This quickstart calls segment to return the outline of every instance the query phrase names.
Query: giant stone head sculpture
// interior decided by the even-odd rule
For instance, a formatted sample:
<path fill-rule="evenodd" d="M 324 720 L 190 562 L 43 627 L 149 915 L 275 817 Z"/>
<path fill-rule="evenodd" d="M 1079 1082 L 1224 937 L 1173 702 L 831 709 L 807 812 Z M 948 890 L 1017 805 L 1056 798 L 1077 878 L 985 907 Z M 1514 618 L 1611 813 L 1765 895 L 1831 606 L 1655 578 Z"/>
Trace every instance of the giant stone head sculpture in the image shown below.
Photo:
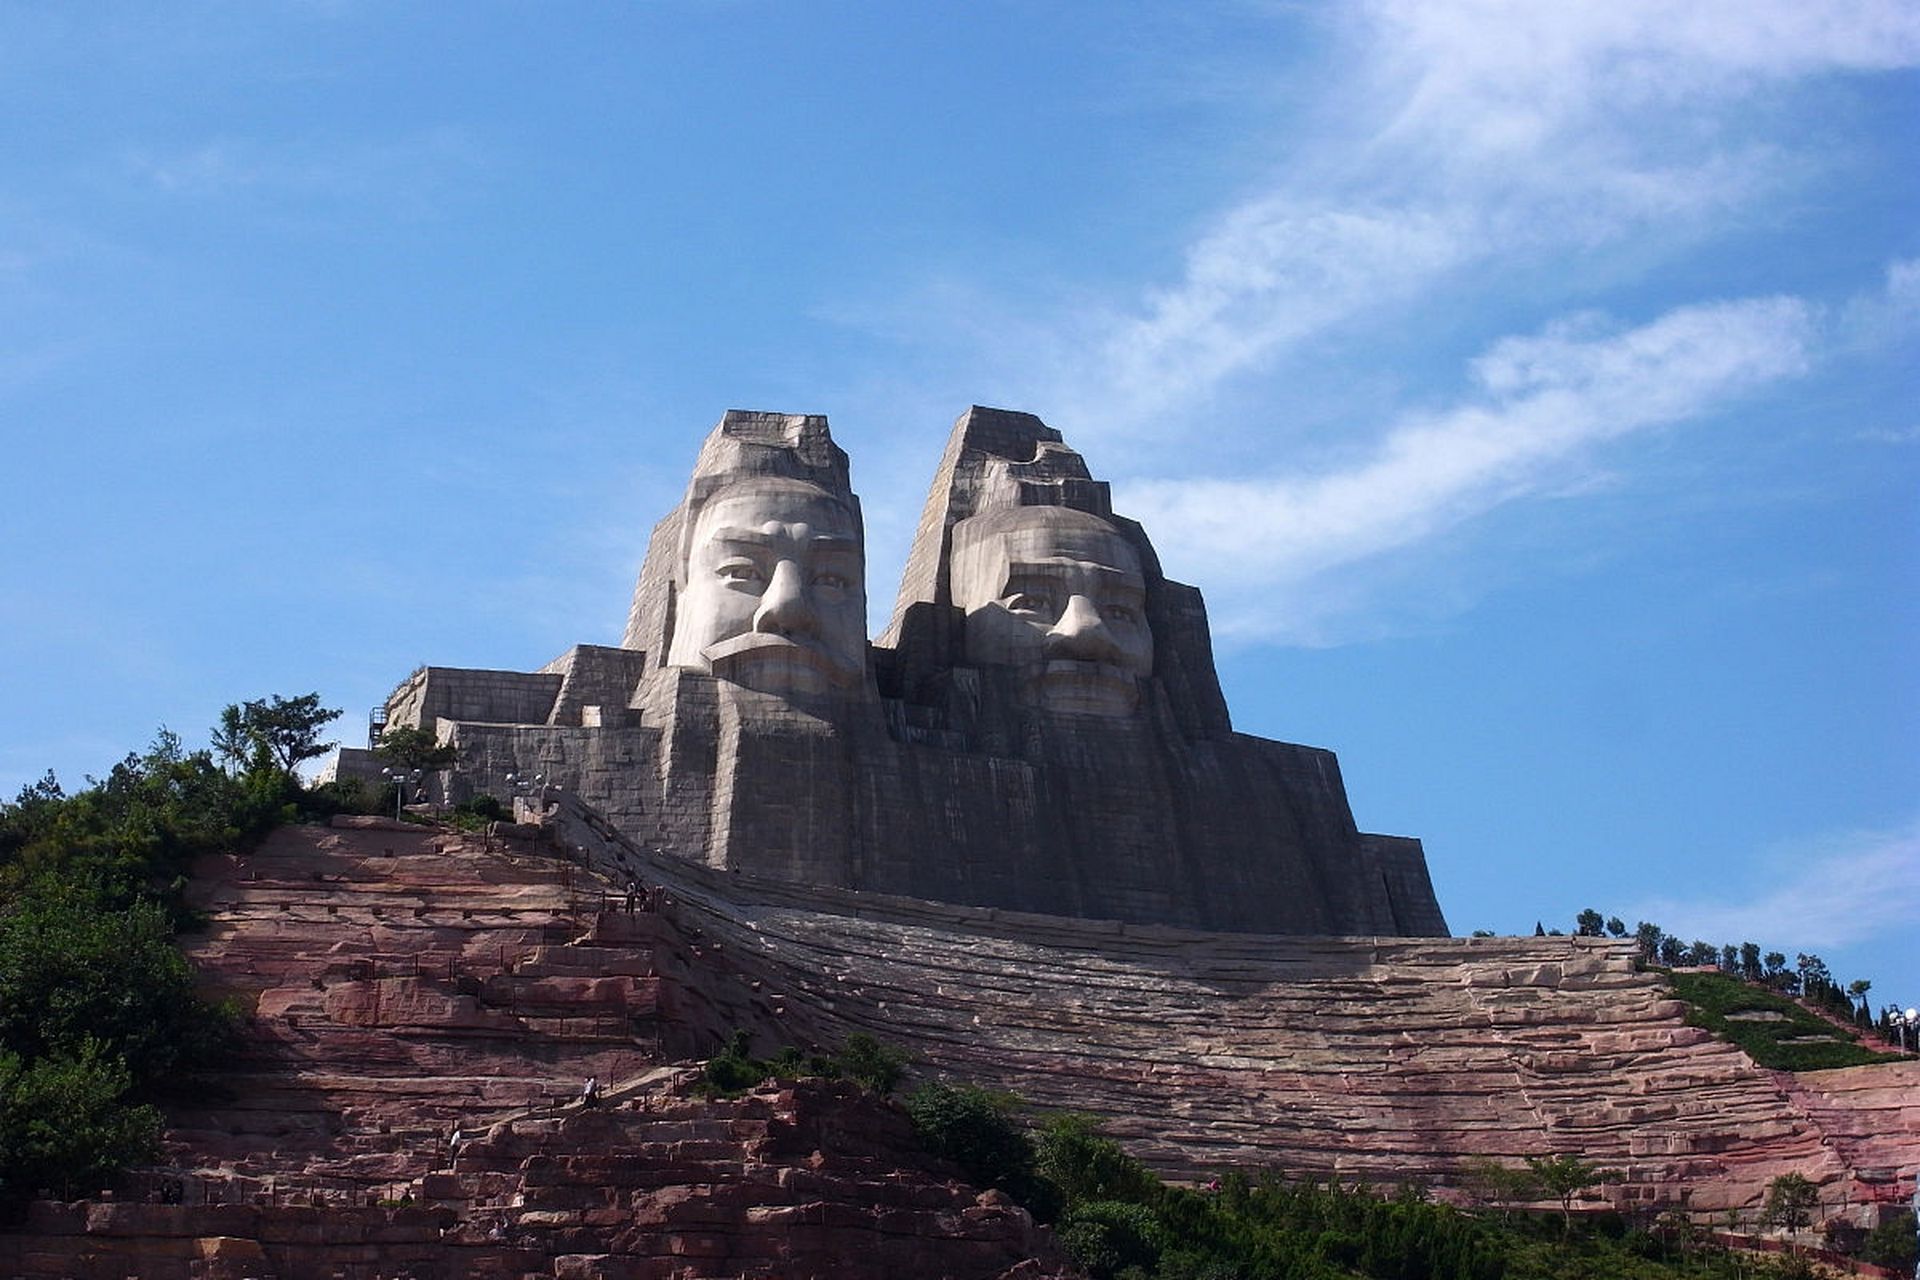
<path fill-rule="evenodd" d="M 704 441 L 685 500 L 657 526 L 634 598 L 624 646 L 653 653 L 660 665 L 706 673 L 732 684 L 810 704 L 859 692 L 867 669 L 863 535 L 859 502 L 849 486 L 847 455 L 832 442 L 825 417 L 732 410 Z"/>
<path fill-rule="evenodd" d="M 668 665 L 705 671 L 745 687 L 775 694 L 816 694 L 856 685 L 864 672 L 865 638 L 864 568 L 858 519 L 842 500 L 816 484 L 777 477 L 753 477 L 718 490 L 701 505 L 688 530 L 684 579 L 678 597 Z"/>
<path fill-rule="evenodd" d="M 971 662 L 1019 668 L 1030 696 L 1047 710 L 1106 716 L 1129 715 L 1138 704 L 1140 680 L 1153 674 L 1153 638 L 1146 615 L 1146 582 L 1139 554 L 1121 532 L 1100 516 L 1062 506 L 1044 505 L 1000 509 L 961 521 L 953 529 L 950 576 L 953 604 L 963 611 L 966 657 Z"/>

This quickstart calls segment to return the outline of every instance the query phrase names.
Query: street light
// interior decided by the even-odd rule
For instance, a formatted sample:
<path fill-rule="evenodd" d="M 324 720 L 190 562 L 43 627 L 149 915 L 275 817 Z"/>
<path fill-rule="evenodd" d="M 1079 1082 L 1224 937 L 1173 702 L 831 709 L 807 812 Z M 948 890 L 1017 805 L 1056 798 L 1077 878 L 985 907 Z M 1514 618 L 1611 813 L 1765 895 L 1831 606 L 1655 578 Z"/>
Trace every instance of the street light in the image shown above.
<path fill-rule="evenodd" d="M 544 808 L 545 792 L 547 781 L 546 775 L 539 772 L 529 775 L 509 771 L 505 776 L 505 780 L 515 797 L 528 797 L 536 807 Z"/>
<path fill-rule="evenodd" d="M 401 820 L 406 785 L 410 782 L 418 784 L 424 775 L 422 770 L 416 769 L 409 771 L 403 768 L 387 767 L 382 769 L 382 775 L 390 779 L 396 787 L 396 801 L 395 820 Z"/>
<path fill-rule="evenodd" d="M 1907 1033 L 1909 1028 L 1914 1028 L 1920 1034 L 1920 1009 L 1908 1008 L 1903 1011 L 1895 1007 L 1888 1013 L 1888 1021 L 1898 1030 L 1901 1053 L 1907 1052 Z"/>

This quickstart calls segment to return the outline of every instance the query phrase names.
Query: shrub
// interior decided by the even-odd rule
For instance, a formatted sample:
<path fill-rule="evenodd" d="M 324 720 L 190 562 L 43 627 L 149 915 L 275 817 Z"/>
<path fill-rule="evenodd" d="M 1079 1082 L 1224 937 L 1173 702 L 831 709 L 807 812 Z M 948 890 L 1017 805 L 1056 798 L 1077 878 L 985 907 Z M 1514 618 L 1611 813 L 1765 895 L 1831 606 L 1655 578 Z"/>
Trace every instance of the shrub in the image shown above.
<path fill-rule="evenodd" d="M 13 1205 L 46 1187 L 65 1194 L 91 1194 L 109 1183 L 124 1166 L 155 1157 L 162 1118 L 150 1104 L 129 1105 L 125 1100 L 134 1083 L 125 1062 L 104 1052 L 97 1042 L 86 1041 L 74 1053 L 27 1062 L 12 1052 L 0 1052 L 0 1198 Z"/>
<path fill-rule="evenodd" d="M 971 1084 L 934 1083 L 924 1085 L 907 1098 L 906 1106 L 920 1140 L 933 1153 L 955 1162 L 975 1185 L 1003 1190 L 1043 1220 L 1050 1220 L 1059 1210 L 1059 1193 L 1036 1175 L 1034 1147 L 1014 1113 L 1019 1101 L 1014 1095 L 990 1091 Z"/>
<path fill-rule="evenodd" d="M 1110 1280 L 1124 1268 L 1137 1267 L 1146 1272 L 1157 1266 L 1166 1234 L 1154 1213 L 1144 1205 L 1119 1201 L 1094 1201 L 1072 1204 L 1055 1228 L 1062 1248 L 1098 1280 Z"/>
<path fill-rule="evenodd" d="M 849 1035 L 833 1061 L 839 1072 L 847 1078 L 884 1097 L 893 1094 L 905 1072 L 909 1059 L 904 1052 L 883 1044 L 870 1035 L 857 1032 Z"/>
<path fill-rule="evenodd" d="M 1865 1261 L 1897 1270 L 1914 1271 L 1917 1258 L 1915 1214 L 1909 1210 L 1901 1210 L 1886 1218 L 1867 1235 L 1861 1255 Z"/>
<path fill-rule="evenodd" d="M 755 1059 L 750 1053 L 750 1033 L 736 1029 L 718 1052 L 703 1065 L 699 1091 L 710 1097 L 736 1096 L 771 1078 L 796 1078 L 806 1076 L 847 1079 L 884 1096 L 891 1094 L 905 1070 L 908 1056 L 864 1033 L 851 1033 L 839 1051 L 832 1054 L 805 1051 L 792 1045 L 784 1046 L 768 1059 Z"/>
<path fill-rule="evenodd" d="M 0 915 L 0 1048 L 30 1060 L 51 1056 L 77 1061 L 83 1045 L 94 1044 L 101 1054 L 121 1063 L 143 1091 L 178 1082 L 183 1074 L 216 1058 L 231 1041 L 234 1020 L 225 1011 L 207 1006 L 195 996 L 192 968 L 172 942 L 168 914 L 154 901 L 137 901 L 119 910 L 76 885 L 43 877 Z"/>
<path fill-rule="evenodd" d="M 1036 1170 L 1058 1187 L 1069 1203 L 1111 1201 L 1138 1203 L 1148 1201 L 1160 1187 L 1159 1179 L 1138 1160 L 1125 1152 L 1115 1140 L 1098 1135 L 1093 1117 L 1072 1113 L 1062 1113 L 1049 1116 L 1042 1124 L 1035 1142 Z"/>

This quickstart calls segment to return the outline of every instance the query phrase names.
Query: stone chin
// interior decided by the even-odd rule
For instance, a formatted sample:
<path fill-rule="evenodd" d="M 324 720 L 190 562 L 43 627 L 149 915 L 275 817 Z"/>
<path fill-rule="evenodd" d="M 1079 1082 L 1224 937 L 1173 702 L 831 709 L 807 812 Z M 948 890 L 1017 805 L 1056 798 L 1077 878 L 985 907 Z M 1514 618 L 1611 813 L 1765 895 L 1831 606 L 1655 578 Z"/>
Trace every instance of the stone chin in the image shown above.
<path fill-rule="evenodd" d="M 1068 659 L 1054 659 L 1034 671 L 1027 683 L 1029 696 L 1049 712 L 1107 717 L 1130 716 L 1137 708 L 1140 696 L 1140 678 L 1132 670 L 1106 663 Z"/>
<path fill-rule="evenodd" d="M 815 696 L 844 692 L 859 685 L 863 670 L 819 646 L 776 634 L 746 633 L 709 645 L 701 651 L 707 669 L 716 677 L 754 691 L 783 696 Z"/>

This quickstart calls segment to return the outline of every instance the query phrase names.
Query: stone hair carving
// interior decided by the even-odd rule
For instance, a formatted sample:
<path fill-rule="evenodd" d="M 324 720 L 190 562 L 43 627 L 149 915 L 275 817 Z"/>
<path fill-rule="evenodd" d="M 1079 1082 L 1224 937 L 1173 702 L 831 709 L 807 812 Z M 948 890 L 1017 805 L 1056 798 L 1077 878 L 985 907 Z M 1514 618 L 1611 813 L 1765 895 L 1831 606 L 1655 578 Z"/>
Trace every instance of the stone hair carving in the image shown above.
<path fill-rule="evenodd" d="M 1097 516 L 1070 508 L 1050 505 L 1006 508 L 957 523 L 952 534 L 950 579 L 953 604 L 964 612 L 965 657 L 969 663 L 1018 667 L 1028 696 L 1048 710 L 1111 716 L 1131 714 L 1139 702 L 1139 682 L 1153 670 L 1153 639 L 1146 615 L 1146 582 L 1138 553 L 1112 524 Z"/>

